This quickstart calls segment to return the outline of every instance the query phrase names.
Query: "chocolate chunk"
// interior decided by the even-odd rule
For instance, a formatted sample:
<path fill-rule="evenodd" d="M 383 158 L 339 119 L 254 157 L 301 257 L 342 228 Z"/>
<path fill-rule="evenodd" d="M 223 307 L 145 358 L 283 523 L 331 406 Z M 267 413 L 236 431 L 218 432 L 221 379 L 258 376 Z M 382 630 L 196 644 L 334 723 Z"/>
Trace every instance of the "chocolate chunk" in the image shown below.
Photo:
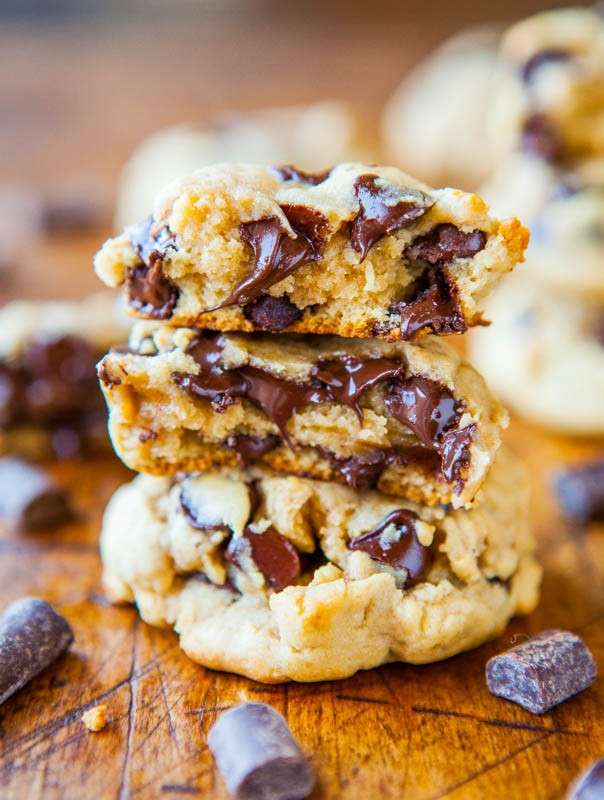
<path fill-rule="evenodd" d="M 33 529 L 61 524 L 71 518 L 72 514 L 66 493 L 56 485 L 44 471 L 16 457 L 0 457 L 0 516 L 11 520 L 21 529 Z"/>
<path fill-rule="evenodd" d="M 521 71 L 522 79 L 527 84 L 531 83 L 540 67 L 546 64 L 567 61 L 572 58 L 571 53 L 560 48 L 555 48 L 545 48 L 535 53 L 523 66 Z"/>
<path fill-rule="evenodd" d="M 604 519 L 604 458 L 584 465 L 561 472 L 554 480 L 554 487 L 560 504 L 565 514 L 581 523 L 586 523 L 592 520 L 599 520 Z"/>
<path fill-rule="evenodd" d="M 600 758 L 581 774 L 571 787 L 568 794 L 568 800 L 602 800 L 604 797 L 604 758 Z"/>
<path fill-rule="evenodd" d="M 271 707 L 262 703 L 244 703 L 223 713 L 210 729 L 208 736 L 208 744 L 230 794 L 240 800 L 300 800 L 309 796 L 314 786 L 314 778 L 310 765 L 291 733 L 284 718 Z"/>
<path fill-rule="evenodd" d="M 243 537 L 232 538 L 229 543 L 226 554 L 227 559 L 238 566 L 243 567 L 245 555 L 249 555 L 272 589 L 279 591 L 296 582 L 301 575 L 301 565 L 299 553 L 289 541 L 271 526 L 262 532 L 254 532 L 249 525 L 244 532 Z"/>
<path fill-rule="evenodd" d="M 284 165 L 274 168 L 279 177 L 284 181 L 294 181 L 305 184 L 315 186 L 321 183 L 327 179 L 331 172 L 331 168 L 322 172 L 313 173 L 304 171 L 292 165 Z"/>
<path fill-rule="evenodd" d="M 330 451 L 321 448 L 322 453 L 329 461 L 331 466 L 341 474 L 347 485 L 356 490 L 370 489 L 376 486 L 382 473 L 390 461 L 390 451 L 378 449 L 364 455 L 356 455 L 345 458 L 340 458 Z"/>
<path fill-rule="evenodd" d="M 278 447 L 281 443 L 279 437 L 274 435 L 270 435 L 263 437 L 249 435 L 240 434 L 229 437 L 227 442 L 227 446 L 236 452 L 239 461 L 245 466 L 252 464 L 260 460 L 267 453 Z"/>
<path fill-rule="evenodd" d="M 67 621 L 46 602 L 35 598 L 24 598 L 14 602 L 6 608 L 0 618 L 0 703 L 2 703 L 26 684 L 60 656 L 69 647 L 73 640 L 73 633 Z"/>
<path fill-rule="evenodd" d="M 486 245 L 487 237 L 483 231 L 477 229 L 470 232 L 464 232 L 454 225 L 449 223 L 444 223 L 437 226 L 427 234 L 418 237 L 404 249 L 404 257 L 413 262 L 426 262 L 433 266 L 440 266 L 451 263 L 455 258 L 471 258 L 483 249 Z"/>
<path fill-rule="evenodd" d="M 359 202 L 360 210 L 352 222 L 350 239 L 352 248 L 364 259 L 372 246 L 382 238 L 410 225 L 426 213 L 434 202 L 429 196 L 420 191 L 409 188 L 404 188 L 388 183 L 376 175 L 360 175 L 355 181 L 354 192 Z"/>
<path fill-rule="evenodd" d="M 418 540 L 416 530 L 417 514 L 410 510 L 400 509 L 389 514 L 383 521 L 370 531 L 350 541 L 348 545 L 349 549 L 362 551 L 379 563 L 391 567 L 396 570 L 404 570 L 405 575 L 399 587 L 412 587 L 423 579 L 432 561 L 431 549 L 422 545 Z"/>
<path fill-rule="evenodd" d="M 173 313 L 179 298 L 179 289 L 162 273 L 163 258 L 156 250 L 149 255 L 149 266 L 143 264 L 130 270 L 126 278 L 126 288 L 129 305 L 144 316 L 159 320 L 169 319 Z"/>
<path fill-rule="evenodd" d="M 430 269 L 419 279 L 415 296 L 407 302 L 394 304 L 391 310 L 396 313 L 400 314 L 400 324 L 401 338 L 408 341 L 412 339 L 421 331 L 426 328 L 431 329 L 433 333 L 440 335 L 446 335 L 465 332 L 467 327 L 464 315 L 457 298 L 455 287 L 450 285 L 446 275 L 438 269 Z"/>
<path fill-rule="evenodd" d="M 450 389 L 436 381 L 420 376 L 414 376 L 394 381 L 385 399 L 386 407 L 392 416 L 410 429 L 425 446 L 437 452 L 440 457 L 442 474 L 450 482 L 455 481 L 459 489 L 463 484 L 463 475 L 470 463 L 470 447 L 475 431 L 475 425 L 469 425 L 462 429 L 457 428 L 464 409 L 463 403 L 456 399 Z"/>
<path fill-rule="evenodd" d="M 531 639 L 489 660 L 486 666 L 486 680 L 490 692 L 518 704 L 534 714 L 542 714 L 591 685 L 596 678 L 597 670 L 593 657 L 583 640 L 572 632 L 554 629 L 544 631 Z"/>
<path fill-rule="evenodd" d="M 523 128 L 521 142 L 521 147 L 523 152 L 534 155 L 547 161 L 554 161 L 560 156 L 561 145 L 558 135 L 552 124 L 544 114 L 533 114 L 526 119 Z"/>
<path fill-rule="evenodd" d="M 137 250 L 144 264 L 149 266 L 152 253 L 156 252 L 162 257 L 170 250 L 176 250 L 176 243 L 173 235 L 168 226 L 162 224 L 154 221 L 153 217 L 149 216 L 140 224 L 133 226 L 129 229 L 129 241 Z"/>
<path fill-rule="evenodd" d="M 245 305 L 253 301 L 272 286 L 282 280 L 303 265 L 320 259 L 324 242 L 329 226 L 327 218 L 317 210 L 304 205 L 285 205 L 280 206 L 296 236 L 291 236 L 278 217 L 273 216 L 240 224 L 241 239 L 252 249 L 254 266 L 250 274 L 238 283 L 231 294 L 218 308 L 236 304 Z"/>
<path fill-rule="evenodd" d="M 276 297 L 269 295 L 262 295 L 243 307 L 243 313 L 246 319 L 252 323 L 256 329 L 274 332 L 279 332 L 294 324 L 301 318 L 303 311 L 290 301 L 287 295 Z"/>
<path fill-rule="evenodd" d="M 329 388 L 330 394 L 335 401 L 353 409 L 358 418 L 362 422 L 362 413 L 359 403 L 361 395 L 370 387 L 386 379 L 400 375 L 404 368 L 401 362 L 385 358 L 363 359 L 353 356 L 346 355 L 337 360 L 323 361 L 311 368 L 311 376 Z"/>

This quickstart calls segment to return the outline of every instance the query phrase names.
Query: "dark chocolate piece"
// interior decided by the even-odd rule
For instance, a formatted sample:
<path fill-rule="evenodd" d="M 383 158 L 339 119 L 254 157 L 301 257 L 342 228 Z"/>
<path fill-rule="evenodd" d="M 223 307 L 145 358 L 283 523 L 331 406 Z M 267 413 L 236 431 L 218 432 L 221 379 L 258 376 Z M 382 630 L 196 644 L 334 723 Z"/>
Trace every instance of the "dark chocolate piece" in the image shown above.
<path fill-rule="evenodd" d="M 540 67 L 548 63 L 563 62 L 571 59 L 572 55 L 569 51 L 558 48 L 550 47 L 552 48 L 545 48 L 535 53 L 523 66 L 521 71 L 522 79 L 527 84 L 531 83 Z"/>
<path fill-rule="evenodd" d="M 298 551 L 289 541 L 271 526 L 264 531 L 256 533 L 248 526 L 244 532 L 243 537 L 232 538 L 229 543 L 226 554 L 227 559 L 241 567 L 243 552 L 248 554 L 265 578 L 269 586 L 276 591 L 280 591 L 286 587 L 295 583 L 301 575 L 301 563 Z"/>
<path fill-rule="evenodd" d="M 350 456 L 346 458 L 340 458 L 329 450 L 321 449 L 322 455 L 328 459 L 331 466 L 341 474 L 347 485 L 356 490 L 370 489 L 376 486 L 382 473 L 391 461 L 390 451 L 382 449 L 377 449 L 367 454 Z"/>
<path fill-rule="evenodd" d="M 294 181 L 305 184 L 315 186 L 321 183 L 327 179 L 331 172 L 331 168 L 321 172 L 313 173 L 304 171 L 292 165 L 282 165 L 273 169 L 283 181 Z"/>
<path fill-rule="evenodd" d="M 426 262 L 433 266 L 442 266 L 449 263 L 458 258 L 471 258 L 483 249 L 486 245 L 487 237 L 483 231 L 477 229 L 470 232 L 464 232 L 454 225 L 449 223 L 444 223 L 437 226 L 427 234 L 415 238 L 413 242 L 405 248 L 404 257 L 413 262 Z"/>
<path fill-rule="evenodd" d="M 272 332 L 282 331 L 302 318 L 303 310 L 290 301 L 287 295 L 276 297 L 269 295 L 262 295 L 255 300 L 243 306 L 243 313 L 246 319 L 251 322 L 256 329 Z"/>
<path fill-rule="evenodd" d="M 417 514 L 410 510 L 400 509 L 392 512 L 372 530 L 350 541 L 348 545 L 349 549 L 362 551 L 379 563 L 405 572 L 405 577 L 399 586 L 409 588 L 422 581 L 432 562 L 432 553 L 430 548 L 423 545 L 418 540 L 416 530 Z"/>
<path fill-rule="evenodd" d="M 527 118 L 524 124 L 522 133 L 521 144 L 523 152 L 534 155 L 547 161 L 555 161 L 560 155 L 561 146 L 558 135 L 552 124 L 544 114 L 533 114 Z"/>
<path fill-rule="evenodd" d="M 320 259 L 324 242 L 329 226 L 327 218 L 320 212 L 310 207 L 301 205 L 283 205 L 281 208 L 294 232 L 295 238 L 283 227 L 279 217 L 273 216 L 240 224 L 240 233 L 242 240 L 252 249 L 254 266 L 250 274 L 238 283 L 231 294 L 218 308 L 236 304 L 245 305 L 253 301 L 272 286 L 282 280 L 303 265 Z"/>
<path fill-rule="evenodd" d="M 554 480 L 554 487 L 561 507 L 566 515 L 584 524 L 592 520 L 599 520 L 604 519 L 604 458 L 596 461 L 563 471 Z"/>
<path fill-rule="evenodd" d="M 351 246 L 364 260 L 370 248 L 382 238 L 412 224 L 429 210 L 435 202 L 429 196 L 417 190 L 402 188 L 384 181 L 374 174 L 358 176 L 354 185 L 354 192 L 359 202 L 360 210 L 352 222 L 350 237 Z"/>
<path fill-rule="evenodd" d="M 176 243 L 173 235 L 166 225 L 162 225 L 154 221 L 151 215 L 138 224 L 129 229 L 129 241 L 137 250 L 144 264 L 149 265 L 150 257 L 153 252 L 157 252 L 161 256 L 165 255 L 169 249 L 176 249 Z"/>
<path fill-rule="evenodd" d="M 518 704 L 534 714 L 542 714 L 591 685 L 596 678 L 597 670 L 593 657 L 583 640 L 572 632 L 554 629 L 544 631 L 519 645 L 489 660 L 486 666 L 486 680 L 490 692 Z"/>
<path fill-rule="evenodd" d="M 244 703 L 223 713 L 209 730 L 208 744 L 230 794 L 238 800 L 302 800 L 311 794 L 314 784 L 314 778 L 310 765 L 291 733 L 284 718 L 270 706 L 262 703 Z"/>
<path fill-rule="evenodd" d="M 67 621 L 46 602 L 36 598 L 22 598 L 9 605 L 0 617 L 0 704 L 20 689 L 60 656 L 70 645 L 74 639 L 72 631 Z"/>
<path fill-rule="evenodd" d="M 129 305 L 144 316 L 159 320 L 169 319 L 172 315 L 178 301 L 179 289 L 162 273 L 163 258 L 156 250 L 149 255 L 149 266 L 143 264 L 132 269 L 128 273 L 126 280 L 126 288 Z"/>
<path fill-rule="evenodd" d="M 446 335 L 466 332 L 467 326 L 464 315 L 459 303 L 455 287 L 450 284 L 445 273 L 438 269 L 428 269 L 418 281 L 415 296 L 405 303 L 397 303 L 392 306 L 392 311 L 400 315 L 400 324 L 401 338 L 406 341 L 413 339 L 423 329 L 428 328 L 438 335 Z"/>
<path fill-rule="evenodd" d="M 245 466 L 252 464 L 258 461 L 267 453 L 273 450 L 279 446 L 281 442 L 280 438 L 274 435 L 270 435 L 263 437 L 241 434 L 229 437 L 227 444 L 228 447 L 236 452 L 239 461 Z"/>
<path fill-rule="evenodd" d="M 0 459 L 0 517 L 12 520 L 19 528 L 27 530 L 58 525 L 68 520 L 73 516 L 69 504 L 67 494 L 51 480 L 47 473 L 19 458 L 8 456 Z"/>
<path fill-rule="evenodd" d="M 568 800 L 602 800 L 604 797 L 604 758 L 601 758 L 596 761 L 580 775 L 570 788 L 568 795 Z"/>

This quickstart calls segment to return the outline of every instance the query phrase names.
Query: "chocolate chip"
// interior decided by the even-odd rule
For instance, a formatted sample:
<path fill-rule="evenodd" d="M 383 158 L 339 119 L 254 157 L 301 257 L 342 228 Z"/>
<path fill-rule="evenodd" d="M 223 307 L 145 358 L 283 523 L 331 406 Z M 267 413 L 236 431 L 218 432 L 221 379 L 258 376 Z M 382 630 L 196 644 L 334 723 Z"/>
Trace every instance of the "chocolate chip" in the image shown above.
<path fill-rule="evenodd" d="M 468 232 L 464 232 L 454 225 L 449 223 L 444 223 L 437 226 L 427 234 L 417 237 L 405 248 L 404 257 L 413 262 L 426 262 L 433 266 L 440 266 L 451 263 L 455 258 L 471 258 L 484 249 L 487 239 L 486 233 L 478 229 Z"/>
<path fill-rule="evenodd" d="M 276 297 L 269 295 L 262 295 L 255 300 L 243 306 L 243 313 L 246 319 L 252 323 L 255 328 L 272 332 L 279 332 L 294 324 L 301 318 L 303 311 L 290 301 L 287 295 Z"/>
<path fill-rule="evenodd" d="M 410 225 L 426 213 L 435 203 L 429 196 L 420 191 L 396 186 L 388 183 L 376 175 L 367 174 L 357 177 L 354 186 L 354 192 L 359 202 L 360 210 L 352 222 L 350 238 L 352 248 L 364 259 L 372 246 L 382 238 Z"/>
<path fill-rule="evenodd" d="M 139 224 L 131 227 L 128 232 L 129 241 L 136 249 L 145 265 L 149 266 L 151 254 L 156 251 L 162 257 L 170 250 L 176 250 L 176 245 L 175 238 L 168 226 L 162 224 L 155 221 L 151 215 Z"/>
<path fill-rule="evenodd" d="M 31 680 L 61 655 L 69 647 L 73 640 L 73 633 L 67 621 L 46 602 L 35 598 L 24 598 L 16 601 L 6 608 L 0 618 L 0 703 L 2 703 Z"/>
<path fill-rule="evenodd" d="M 208 736 L 208 745 L 213 755 L 230 794 L 240 800 L 300 800 L 309 796 L 314 786 L 314 778 L 310 765 L 291 733 L 284 718 L 271 707 L 262 703 L 244 703 L 223 713 L 210 729 Z"/>
<path fill-rule="evenodd" d="M 523 66 L 521 71 L 522 79 L 526 84 L 531 83 L 540 67 L 546 64 L 567 61 L 572 58 L 571 53 L 560 48 L 555 48 L 545 48 L 535 53 Z"/>
<path fill-rule="evenodd" d="M 604 758 L 600 758 L 581 774 L 571 787 L 568 794 L 568 800 L 602 800 L 604 797 Z"/>
<path fill-rule="evenodd" d="M 489 660 L 486 666 L 487 685 L 491 693 L 516 703 L 534 714 L 542 714 L 591 685 L 596 677 L 597 671 L 593 656 L 581 638 L 569 631 L 557 630 L 546 630 L 527 641 Z"/>
<path fill-rule="evenodd" d="M 410 510 L 400 509 L 391 513 L 372 530 L 350 541 L 348 545 L 349 549 L 362 551 L 379 563 L 405 572 L 402 581 L 396 583 L 400 588 L 404 587 L 408 588 L 422 581 L 432 561 L 431 549 L 420 544 L 416 532 L 417 514 Z"/>
<path fill-rule="evenodd" d="M 295 583 L 301 575 L 301 565 L 299 553 L 293 545 L 288 540 L 272 527 L 267 528 L 264 532 L 254 532 L 250 526 L 245 529 L 243 537 L 232 538 L 227 549 L 227 558 L 239 566 L 242 562 L 242 554 L 248 548 L 252 559 L 270 587 L 276 591 L 280 591 L 286 587 Z"/>
<path fill-rule="evenodd" d="M 307 206 L 292 204 L 280 206 L 296 236 L 291 236 L 278 217 L 273 216 L 240 224 L 240 237 L 252 250 L 254 266 L 250 274 L 238 283 L 229 297 L 218 308 L 235 304 L 242 305 L 248 304 L 303 265 L 320 259 L 324 243 L 329 227 L 328 219 L 319 211 Z"/>
<path fill-rule="evenodd" d="M 604 458 L 584 465 L 561 472 L 554 480 L 554 487 L 560 504 L 565 514 L 581 523 L 586 523 L 592 520 L 604 519 Z"/>
<path fill-rule="evenodd" d="M 236 452 L 239 461 L 245 466 L 252 464 L 262 459 L 264 455 L 278 447 L 281 443 L 280 438 L 274 435 L 270 435 L 263 437 L 241 434 L 230 436 L 227 442 L 227 446 Z"/>
<path fill-rule="evenodd" d="M 172 316 L 179 297 L 179 289 L 162 273 L 163 258 L 158 251 L 153 251 L 149 257 L 149 265 L 142 264 L 129 270 L 125 281 L 129 305 L 142 315 L 153 319 L 162 320 L 168 319 Z"/>
<path fill-rule="evenodd" d="M 33 529 L 61 524 L 71 518 L 72 514 L 66 493 L 56 485 L 44 471 L 18 458 L 8 456 L 0 459 L 0 517 L 12 520 L 17 527 L 24 529 Z"/>
<path fill-rule="evenodd" d="M 526 119 L 523 128 L 521 142 L 521 147 L 523 152 L 534 155 L 547 161 L 555 161 L 560 155 L 561 146 L 558 135 L 552 124 L 544 114 L 533 114 Z"/>
<path fill-rule="evenodd" d="M 427 328 L 437 335 L 446 335 L 466 332 L 467 326 L 464 315 L 457 298 L 457 293 L 454 286 L 449 285 L 447 277 L 440 269 L 430 269 L 419 279 L 415 296 L 407 302 L 394 304 L 391 311 L 400 315 L 400 323 L 401 339 L 407 341 L 411 340 L 420 332 Z"/>
<path fill-rule="evenodd" d="M 321 449 L 322 454 L 328 459 L 333 469 L 340 473 L 347 485 L 356 490 L 370 489 L 376 486 L 382 473 L 388 464 L 390 454 L 388 450 L 378 449 L 366 454 L 340 458 L 330 451 Z"/>
<path fill-rule="evenodd" d="M 189 343 L 186 352 L 194 358 L 201 368 L 197 375 L 185 373 L 174 373 L 172 377 L 176 384 L 193 398 L 202 398 L 210 401 L 215 411 L 221 412 L 239 398 L 245 396 L 247 389 L 247 383 L 237 370 L 228 370 L 221 367 L 223 341 L 220 335 L 205 331 L 200 333 Z"/>
<path fill-rule="evenodd" d="M 304 171 L 292 165 L 282 165 L 273 169 L 283 181 L 294 181 L 305 184 L 315 186 L 321 183 L 327 179 L 331 173 L 331 169 L 320 172 L 314 173 Z"/>

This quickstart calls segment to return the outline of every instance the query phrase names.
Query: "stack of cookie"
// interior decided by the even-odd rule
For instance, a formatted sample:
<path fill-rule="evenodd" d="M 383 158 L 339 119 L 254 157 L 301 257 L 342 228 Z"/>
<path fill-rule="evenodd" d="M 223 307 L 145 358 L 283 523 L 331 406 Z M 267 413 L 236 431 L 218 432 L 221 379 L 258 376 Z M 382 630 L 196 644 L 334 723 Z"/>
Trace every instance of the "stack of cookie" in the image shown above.
<path fill-rule="evenodd" d="M 604 17 L 599 11 L 587 9 L 559 9 L 532 17 L 512 27 L 502 39 L 501 56 L 508 66 L 498 92 L 492 122 L 497 138 L 500 167 L 484 191 L 498 212 L 519 211 L 532 230 L 526 268 L 497 292 L 486 311 L 495 323 L 489 330 L 478 332 L 472 337 L 472 357 L 499 395 L 521 414 L 541 425 L 572 434 L 604 434 L 604 138 Z"/>
<path fill-rule="evenodd" d="M 396 659 L 422 664 L 452 655 L 498 634 L 513 614 L 531 611 L 537 600 L 540 574 L 527 524 L 527 491 L 524 470 L 500 443 L 507 417 L 480 377 L 441 337 L 481 322 L 480 301 L 523 256 L 527 233 L 516 219 L 499 222 L 478 196 L 451 189 L 432 190 L 394 168 L 345 163 L 319 175 L 292 168 L 221 165 L 205 168 L 169 186 L 157 199 L 153 217 L 105 244 L 95 259 L 96 272 L 108 286 L 123 286 L 131 313 L 144 319 L 134 327 L 128 349 L 108 353 L 98 367 L 109 410 L 111 436 L 119 456 L 140 475 L 113 496 L 105 516 L 101 543 L 106 592 L 115 601 L 135 601 L 146 622 L 174 626 L 185 651 L 200 663 L 267 681 L 332 679 Z"/>

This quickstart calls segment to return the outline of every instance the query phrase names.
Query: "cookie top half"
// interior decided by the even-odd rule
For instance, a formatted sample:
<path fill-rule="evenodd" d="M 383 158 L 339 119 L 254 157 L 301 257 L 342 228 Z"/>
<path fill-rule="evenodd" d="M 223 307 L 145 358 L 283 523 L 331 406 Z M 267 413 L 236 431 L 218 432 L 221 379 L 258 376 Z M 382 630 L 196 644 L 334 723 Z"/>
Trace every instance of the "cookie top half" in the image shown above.
<path fill-rule="evenodd" d="M 480 302 L 522 258 L 528 241 L 528 232 L 517 219 L 497 220 L 480 197 L 454 189 L 432 189 L 395 168 L 347 163 L 320 174 L 308 174 L 293 167 L 218 164 L 200 170 L 169 185 L 157 199 L 153 216 L 105 244 L 95 258 L 96 273 L 108 286 L 124 286 L 130 312 L 135 316 L 165 321 L 178 326 L 194 326 L 226 331 L 281 331 L 410 340 L 429 333 L 444 334 L 460 333 L 481 321 Z"/>

